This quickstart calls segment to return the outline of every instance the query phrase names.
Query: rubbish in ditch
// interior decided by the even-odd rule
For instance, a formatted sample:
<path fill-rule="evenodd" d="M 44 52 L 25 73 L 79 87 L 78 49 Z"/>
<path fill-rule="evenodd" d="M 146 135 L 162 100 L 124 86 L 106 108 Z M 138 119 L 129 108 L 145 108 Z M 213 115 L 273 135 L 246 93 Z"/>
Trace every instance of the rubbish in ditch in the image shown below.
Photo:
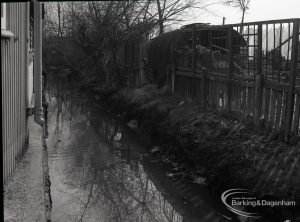
<path fill-rule="evenodd" d="M 171 177 L 171 178 L 177 176 L 183 175 L 185 173 L 183 172 L 178 172 L 176 173 L 167 173 L 166 176 Z"/>
<path fill-rule="evenodd" d="M 199 184 L 203 185 L 206 184 L 206 178 L 202 177 L 195 177 L 193 183 Z"/>
<path fill-rule="evenodd" d="M 150 152 L 153 153 L 157 153 L 155 152 L 159 151 L 160 147 L 159 149 L 159 146 L 154 146 L 151 150 Z"/>
<path fill-rule="evenodd" d="M 178 104 L 178 107 L 182 106 L 182 105 L 186 102 L 182 101 Z"/>
<path fill-rule="evenodd" d="M 114 137 L 115 142 L 116 141 L 120 141 L 122 137 L 122 134 L 119 132 L 118 131 Z"/>
<path fill-rule="evenodd" d="M 221 214 L 217 214 L 220 216 L 224 218 L 229 221 L 232 221 L 232 218 L 228 216 Z"/>
<path fill-rule="evenodd" d="M 165 159 L 164 157 L 163 162 L 167 163 L 170 163 L 171 161 L 168 157 L 166 158 Z"/>
<path fill-rule="evenodd" d="M 132 129 L 137 129 L 138 127 L 138 121 L 136 120 L 130 120 L 127 124 L 128 127 Z"/>
<path fill-rule="evenodd" d="M 187 194 L 183 197 L 185 200 L 189 200 L 192 196 L 192 195 L 193 194 L 189 193 Z"/>

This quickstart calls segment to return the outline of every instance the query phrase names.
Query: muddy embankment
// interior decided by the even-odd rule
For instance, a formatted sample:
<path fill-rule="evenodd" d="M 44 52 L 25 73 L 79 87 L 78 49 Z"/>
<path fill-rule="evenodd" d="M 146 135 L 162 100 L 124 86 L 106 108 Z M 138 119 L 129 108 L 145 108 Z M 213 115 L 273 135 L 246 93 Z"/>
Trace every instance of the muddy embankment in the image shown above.
<path fill-rule="evenodd" d="M 173 156 L 185 167 L 189 169 L 188 176 L 193 177 L 206 177 L 205 183 L 215 192 L 220 193 L 232 188 L 246 188 L 252 190 L 259 197 L 271 197 L 277 199 L 300 200 L 300 139 L 293 145 L 288 145 L 272 135 L 268 137 L 255 131 L 253 125 L 240 122 L 226 113 L 217 112 L 212 109 L 206 111 L 197 103 L 173 94 L 166 88 L 158 89 L 154 86 L 146 86 L 139 89 L 127 89 L 111 92 L 100 90 L 94 90 L 99 100 L 105 100 L 109 108 L 118 115 L 122 120 L 136 124 L 139 132 L 149 135 L 160 145 L 152 151 L 157 151 L 162 158 Z"/>
<path fill-rule="evenodd" d="M 52 221 L 51 220 L 51 212 L 52 206 L 51 193 L 50 188 L 51 190 L 51 183 L 49 174 L 48 155 L 48 149 L 46 141 L 46 139 L 48 136 L 48 105 L 49 105 L 47 101 L 44 93 L 43 92 L 42 102 L 44 115 L 44 119 L 45 121 L 43 127 L 43 135 L 42 140 L 43 146 L 42 163 L 43 173 L 44 191 L 45 211 L 45 220 L 48 222 Z"/>

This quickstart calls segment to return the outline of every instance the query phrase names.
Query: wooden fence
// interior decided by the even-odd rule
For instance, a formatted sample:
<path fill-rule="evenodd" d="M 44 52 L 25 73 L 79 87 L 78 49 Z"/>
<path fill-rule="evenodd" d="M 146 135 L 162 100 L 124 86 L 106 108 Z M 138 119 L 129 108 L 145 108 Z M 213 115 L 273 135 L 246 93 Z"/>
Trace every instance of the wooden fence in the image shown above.
<path fill-rule="evenodd" d="M 288 19 L 280 20 L 229 25 L 193 27 L 184 30 L 184 39 L 177 45 L 172 47 L 171 70 L 171 79 L 169 83 L 175 93 L 200 101 L 204 104 L 208 104 L 220 110 L 232 111 L 243 120 L 253 121 L 259 129 L 263 129 L 267 132 L 280 131 L 287 142 L 293 136 L 300 136 L 300 126 L 299 122 L 300 110 L 300 44 L 299 27 L 300 19 Z"/>

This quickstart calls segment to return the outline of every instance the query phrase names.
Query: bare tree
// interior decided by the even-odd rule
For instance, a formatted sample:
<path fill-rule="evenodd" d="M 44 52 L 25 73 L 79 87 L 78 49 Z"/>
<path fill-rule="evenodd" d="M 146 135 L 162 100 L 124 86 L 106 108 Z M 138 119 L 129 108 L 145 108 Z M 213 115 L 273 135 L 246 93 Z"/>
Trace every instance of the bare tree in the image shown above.
<path fill-rule="evenodd" d="M 79 79 L 87 79 L 93 81 L 97 78 L 100 82 L 106 80 L 108 86 L 111 81 L 117 85 L 123 83 L 125 69 L 121 67 L 126 59 L 122 50 L 129 52 L 136 50 L 131 45 L 125 49 L 124 45 L 128 42 L 147 37 L 151 33 L 158 30 L 160 35 L 164 32 L 166 27 L 183 20 L 183 16 L 191 9 L 197 8 L 202 9 L 206 7 L 203 3 L 211 0 L 140 0 L 138 1 L 130 0 L 128 1 L 99 1 L 77 2 L 50 2 L 45 3 L 46 7 L 47 17 L 44 22 L 44 30 L 48 33 L 45 37 L 53 36 L 51 44 L 49 44 L 49 52 L 55 51 L 59 54 L 66 65 L 77 73 Z M 49 56 L 49 59 L 59 58 L 57 56 Z M 52 46 L 56 47 L 54 51 Z"/>
<path fill-rule="evenodd" d="M 182 15 L 190 10 L 194 8 L 203 9 L 207 7 L 207 5 L 204 5 L 205 0 L 156 0 L 156 4 L 157 10 L 153 10 L 153 14 L 149 13 L 151 17 L 155 17 L 157 18 L 157 22 L 159 29 L 159 34 L 162 34 L 167 23 L 177 22 L 182 21 Z"/>
<path fill-rule="evenodd" d="M 242 12 L 242 17 L 241 22 L 243 25 L 244 21 L 244 18 L 245 12 L 249 9 L 249 5 L 251 0 L 226 0 L 224 3 L 224 4 L 232 7 L 239 8 Z"/>

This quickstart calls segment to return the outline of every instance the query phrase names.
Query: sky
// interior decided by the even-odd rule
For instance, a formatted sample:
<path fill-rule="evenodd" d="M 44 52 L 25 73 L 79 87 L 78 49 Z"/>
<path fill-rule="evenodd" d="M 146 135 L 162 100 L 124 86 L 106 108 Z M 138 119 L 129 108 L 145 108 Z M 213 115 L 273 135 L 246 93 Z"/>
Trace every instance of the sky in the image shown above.
<path fill-rule="evenodd" d="M 251 0 L 248 10 L 245 15 L 245 22 L 261 21 L 268 20 L 280 19 L 293 18 L 300 18 L 300 0 Z M 218 4 L 211 6 L 210 5 L 209 10 L 213 12 L 214 14 L 203 12 L 199 10 L 195 10 L 187 16 L 185 16 L 185 19 L 190 20 L 181 24 L 187 24 L 197 22 L 212 23 L 210 24 L 218 25 L 222 24 L 223 17 L 226 17 L 225 23 L 228 24 L 240 23 L 242 14 L 239 9 L 222 5 Z M 214 2 L 221 1 L 223 0 L 215 0 Z"/>

